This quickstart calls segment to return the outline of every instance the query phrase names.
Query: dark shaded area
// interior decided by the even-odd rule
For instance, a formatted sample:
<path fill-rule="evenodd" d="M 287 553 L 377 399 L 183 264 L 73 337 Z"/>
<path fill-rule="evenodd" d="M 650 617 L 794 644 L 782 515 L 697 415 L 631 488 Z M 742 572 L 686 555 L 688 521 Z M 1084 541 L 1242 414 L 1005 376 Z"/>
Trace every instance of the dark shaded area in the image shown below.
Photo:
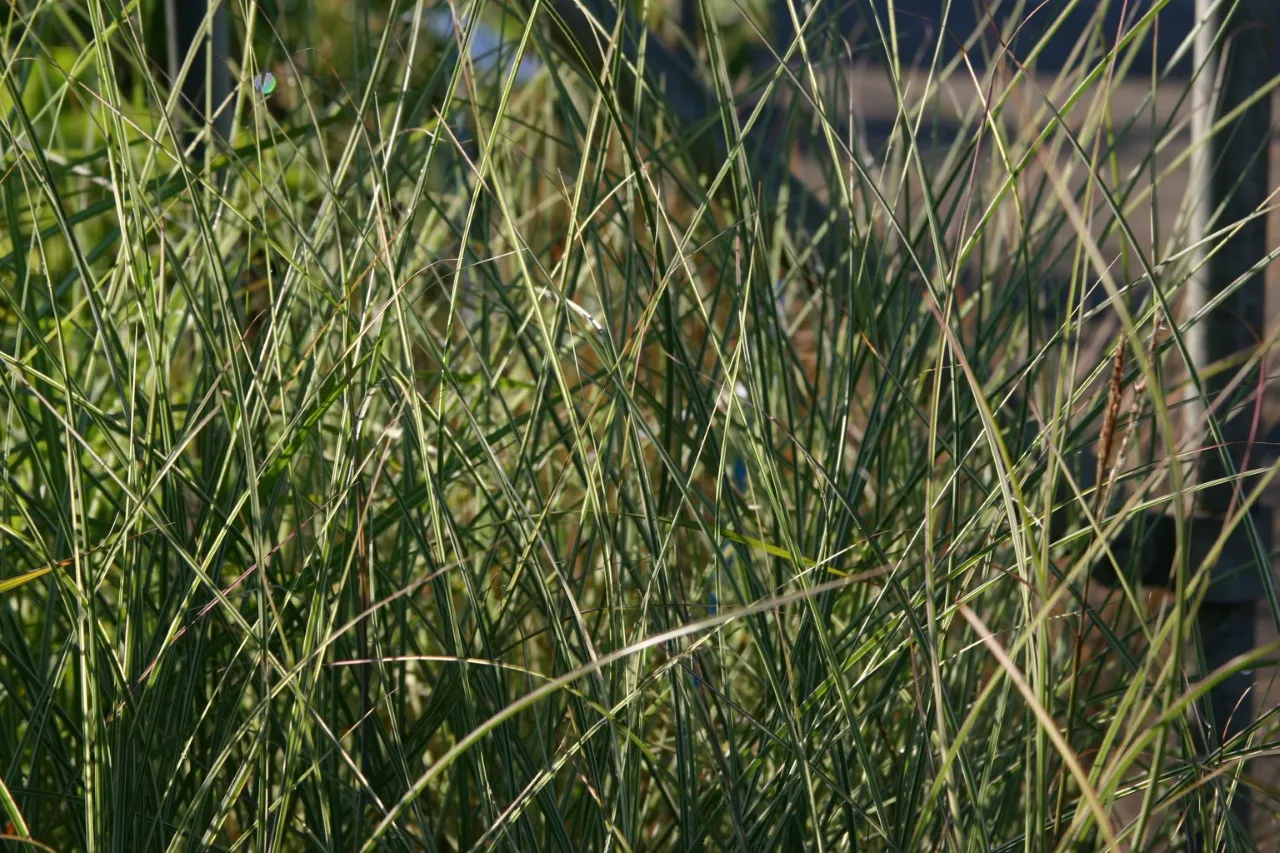
<path fill-rule="evenodd" d="M 928 64 L 940 41 L 943 61 L 957 57 L 976 31 L 982 30 L 982 39 L 968 47 L 969 59 L 977 67 L 984 67 L 1000 49 L 1000 33 L 1016 20 L 1022 22 L 1008 46 L 1012 55 L 1023 61 L 1069 5 L 1067 0 L 1048 0 L 1018 4 L 996 0 L 952 0 L 948 11 L 946 0 L 895 0 L 897 33 L 902 52 L 916 64 Z M 1164 71 L 1196 27 L 1195 0 L 1171 0 L 1157 17 L 1157 23 L 1137 46 L 1136 67 L 1148 69 L 1153 58 Z M 835 12 L 829 29 L 849 41 L 859 59 L 873 60 L 884 54 L 874 15 L 887 26 L 888 0 L 852 0 Z M 1066 19 L 1037 58 L 1036 66 L 1039 71 L 1057 71 L 1066 66 L 1076 43 L 1099 26 L 1095 11 L 1100 4 L 1081 3 L 1067 14 Z M 1112 0 L 1101 20 L 1102 39 L 1110 46 L 1153 6 L 1153 0 Z M 779 41 L 793 34 L 783 0 L 775 0 L 774 27 Z M 1189 49 L 1171 71 L 1183 76 L 1193 72 Z"/>

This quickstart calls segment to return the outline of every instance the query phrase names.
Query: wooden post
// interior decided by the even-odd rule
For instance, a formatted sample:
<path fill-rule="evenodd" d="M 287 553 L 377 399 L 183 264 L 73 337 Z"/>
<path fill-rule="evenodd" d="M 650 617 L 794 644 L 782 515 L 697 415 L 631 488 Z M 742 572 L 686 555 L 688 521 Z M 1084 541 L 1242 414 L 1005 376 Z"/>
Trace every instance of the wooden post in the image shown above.
<path fill-rule="evenodd" d="M 1220 304 L 1190 328 L 1187 342 L 1197 371 L 1201 373 L 1227 359 L 1252 351 L 1265 336 L 1265 279 L 1260 271 L 1244 279 L 1267 252 L 1265 215 L 1257 215 L 1269 193 L 1270 96 L 1260 98 L 1214 134 L 1213 125 L 1249 101 L 1274 73 L 1276 32 L 1274 25 L 1276 0 L 1196 0 L 1199 29 L 1196 34 L 1192 129 L 1192 181 L 1196 199 L 1193 238 L 1202 242 L 1211 233 L 1244 222 L 1229 238 L 1212 240 L 1201 248 L 1203 263 L 1191 281 L 1186 307 L 1193 315 L 1234 286 Z M 1270 564 L 1258 565 L 1255 546 L 1231 561 L 1220 559 L 1197 622 L 1209 672 L 1254 647 L 1255 605 L 1262 594 L 1261 571 L 1270 571 Z M 1212 433 L 1205 436 L 1206 449 L 1199 455 L 1197 479 L 1200 484 L 1233 475 L 1242 468 L 1250 438 L 1253 406 L 1231 401 L 1225 402 L 1216 415 L 1224 444 L 1219 449 Z M 1210 729 L 1205 747 L 1213 749 L 1250 725 L 1253 717 L 1249 692 L 1253 677 L 1246 672 L 1231 677 L 1214 688 L 1202 711 Z M 1235 480 L 1196 492 L 1192 539 L 1216 539 L 1230 512 L 1238 512 L 1244 485 Z M 1202 380 L 1207 401 L 1218 399 L 1238 370 L 1228 368 Z M 1239 785 L 1231 809 L 1247 833 L 1249 813 L 1247 788 Z M 1256 371 L 1236 388 L 1236 399 L 1246 399 L 1258 390 Z M 1205 409 L 1200 401 L 1189 407 L 1191 419 L 1198 420 Z"/>
<path fill-rule="evenodd" d="M 163 5 L 168 58 L 167 67 L 171 81 L 176 80 L 186 58 L 193 49 L 197 52 L 182 86 L 181 105 L 191 118 L 182 125 L 188 129 L 184 136 L 188 143 L 201 128 L 212 122 L 212 132 L 221 140 L 227 140 L 231 129 L 231 107 L 227 102 L 231 89 L 230 69 L 227 62 L 229 54 L 229 24 L 226 0 L 165 0 Z M 200 34 L 207 18 L 209 22 L 206 32 Z"/>

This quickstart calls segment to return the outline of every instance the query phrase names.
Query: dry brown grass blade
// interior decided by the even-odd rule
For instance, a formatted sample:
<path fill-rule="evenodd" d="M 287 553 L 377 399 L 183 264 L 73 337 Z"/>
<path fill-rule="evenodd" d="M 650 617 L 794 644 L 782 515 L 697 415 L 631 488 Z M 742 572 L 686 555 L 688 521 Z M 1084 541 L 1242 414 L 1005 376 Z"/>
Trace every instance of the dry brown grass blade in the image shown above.
<path fill-rule="evenodd" d="M 1117 341 L 1108 388 L 1108 395 L 1098 442 L 1097 459 L 1093 513 L 1095 517 L 1099 517 L 1109 495 L 1111 485 L 1108 465 L 1113 449 L 1118 415 L 1124 391 L 1123 382 L 1127 359 L 1127 343 L 1122 331 Z"/>

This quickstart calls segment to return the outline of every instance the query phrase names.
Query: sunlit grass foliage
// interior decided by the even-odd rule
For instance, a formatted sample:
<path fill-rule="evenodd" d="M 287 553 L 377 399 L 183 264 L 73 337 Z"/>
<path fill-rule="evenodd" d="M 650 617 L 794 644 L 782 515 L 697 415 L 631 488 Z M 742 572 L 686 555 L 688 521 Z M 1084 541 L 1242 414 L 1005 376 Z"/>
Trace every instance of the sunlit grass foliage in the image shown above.
<path fill-rule="evenodd" d="M 1226 808 L 1246 756 L 1275 748 L 1275 717 L 1264 707 L 1247 731 L 1209 755 L 1191 709 L 1208 684 L 1192 643 L 1200 564 L 1160 603 L 1132 587 L 1086 590 L 1089 569 L 1133 512 L 1181 505 L 1184 460 L 1207 439 L 1174 427 L 1188 392 L 1177 297 L 1194 265 L 1179 198 L 1151 191 L 1182 167 L 1188 82 L 1133 59 L 1155 32 L 1151 3 L 1129 9 L 1120 31 L 1091 28 L 1065 70 L 1033 73 L 1036 40 L 1001 58 L 997 39 L 953 33 L 945 56 L 900 41 L 884 7 L 860 3 L 856 39 L 834 15 L 795 6 L 800 41 L 778 44 L 764 7 L 699 2 L 700 34 L 679 28 L 674 7 L 633 6 L 652 34 L 568 0 L 459 4 L 322 0 L 230 3 L 232 95 L 198 134 L 167 72 L 161 2 L 9 0 L 0 62 L 0 796 L 15 849 L 420 850 L 1084 850 L 1197 836 L 1241 850 L 1252 844 Z M 1109 396 L 1114 409 L 1103 500 L 1095 499 L 1095 461 Z M 1043 19 L 1099 5 L 1061 2 L 1038 11 Z M 1122 110 L 1110 103 L 1121 82 L 1140 93 Z M 665 75 L 666 61 L 695 63 L 688 77 Z"/>

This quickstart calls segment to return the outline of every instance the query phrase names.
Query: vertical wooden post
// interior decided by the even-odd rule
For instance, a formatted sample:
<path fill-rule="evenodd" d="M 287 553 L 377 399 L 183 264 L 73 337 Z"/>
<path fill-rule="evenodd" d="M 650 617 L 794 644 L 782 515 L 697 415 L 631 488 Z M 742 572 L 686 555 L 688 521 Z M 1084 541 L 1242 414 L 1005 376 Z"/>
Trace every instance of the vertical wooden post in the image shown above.
<path fill-rule="evenodd" d="M 165 17 L 169 80 L 176 80 L 186 58 L 193 49 L 198 52 L 183 82 L 181 104 L 191 118 L 187 140 L 200 128 L 212 122 L 212 132 L 220 139 L 227 140 L 231 129 L 231 108 L 226 103 L 231 91 L 231 75 L 227 61 L 229 56 L 229 24 L 226 0 L 165 0 L 163 7 Z M 201 36 L 206 19 L 210 21 L 207 31 Z"/>
<path fill-rule="evenodd" d="M 1207 255 L 1190 284 L 1186 308 L 1194 314 L 1221 297 L 1221 303 L 1189 329 L 1188 344 L 1197 371 L 1201 373 L 1227 359 L 1252 351 L 1265 335 L 1265 281 L 1262 272 L 1243 278 L 1267 253 L 1265 215 L 1257 215 L 1269 193 L 1270 96 L 1249 105 L 1214 134 L 1212 126 L 1247 103 L 1274 73 L 1276 33 L 1274 25 L 1276 0 L 1197 0 L 1196 77 L 1193 85 L 1192 178 L 1196 201 L 1193 238 L 1200 241 L 1223 228 L 1239 227 L 1229 238 L 1210 240 L 1201 250 Z M 1261 572 L 1271 567 L 1237 548 L 1237 560 L 1220 560 L 1197 622 L 1209 671 L 1254 648 L 1255 606 L 1262 593 Z M 1253 405 L 1242 405 L 1225 401 L 1216 414 L 1224 445 L 1200 453 L 1197 480 L 1202 483 L 1235 476 L 1244 463 L 1250 436 Z M 1206 747 L 1212 749 L 1249 726 L 1253 717 L 1250 699 L 1251 674 L 1241 672 L 1216 686 L 1202 711 L 1211 729 Z M 1239 512 L 1241 484 L 1235 480 L 1197 492 L 1192 539 L 1215 539 L 1230 511 Z M 1206 400 L 1215 401 L 1238 371 L 1230 368 L 1203 379 Z M 1232 810 L 1247 832 L 1249 812 L 1248 794 L 1243 784 L 1236 789 Z M 1236 396 L 1244 399 L 1258 390 L 1256 374 L 1237 386 Z M 1190 407 L 1193 420 L 1205 410 L 1199 403 Z M 1204 438 L 1208 447 L 1217 443 L 1211 433 Z"/>

